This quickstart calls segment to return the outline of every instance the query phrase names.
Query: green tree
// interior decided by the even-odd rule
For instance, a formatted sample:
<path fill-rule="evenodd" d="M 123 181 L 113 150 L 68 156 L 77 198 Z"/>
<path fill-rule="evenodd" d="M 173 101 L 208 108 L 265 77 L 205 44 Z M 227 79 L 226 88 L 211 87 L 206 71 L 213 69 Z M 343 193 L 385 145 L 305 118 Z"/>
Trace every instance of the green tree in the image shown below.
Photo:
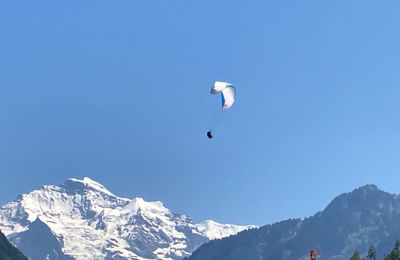
<path fill-rule="evenodd" d="M 352 256 L 351 256 L 350 260 L 361 260 L 361 258 L 359 253 L 356 249 L 356 252 L 355 250 Z"/>
<path fill-rule="evenodd" d="M 400 240 L 397 240 L 392 251 L 391 250 L 390 254 L 385 256 L 384 259 L 385 260 L 400 260 Z"/>
<path fill-rule="evenodd" d="M 374 260 L 376 260 L 376 254 L 377 254 L 375 246 L 373 244 L 369 247 L 368 252 L 367 259 Z"/>
<path fill-rule="evenodd" d="M 400 253 L 400 240 L 397 240 L 395 243 L 395 245 L 393 249 L 394 252 L 396 253 Z"/>

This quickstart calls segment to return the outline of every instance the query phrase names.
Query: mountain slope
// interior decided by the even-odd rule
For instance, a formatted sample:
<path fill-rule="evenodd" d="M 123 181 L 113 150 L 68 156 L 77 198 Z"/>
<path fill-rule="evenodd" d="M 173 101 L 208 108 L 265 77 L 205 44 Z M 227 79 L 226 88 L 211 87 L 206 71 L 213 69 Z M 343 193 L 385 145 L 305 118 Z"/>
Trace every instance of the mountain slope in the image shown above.
<path fill-rule="evenodd" d="M 374 185 L 368 185 L 337 197 L 322 211 L 309 218 L 303 220 L 299 219 L 288 220 L 259 228 L 242 232 L 234 236 L 220 240 L 210 241 L 202 246 L 191 255 L 190 260 L 233 260 L 246 259 L 250 260 L 271 259 L 301 259 L 306 256 L 311 248 L 317 248 L 320 254 L 320 259 L 349 259 L 354 250 L 359 250 L 365 254 L 369 245 L 375 244 L 379 253 L 389 252 L 395 240 L 400 238 L 400 200 L 399 196 L 386 193 L 380 190 Z"/>
<path fill-rule="evenodd" d="M 128 199 L 117 197 L 100 184 L 88 178 L 82 180 L 69 179 L 61 185 L 46 185 L 27 194 L 20 195 L 16 200 L 6 204 L 0 208 L 0 227 L 16 246 L 34 260 L 44 257 L 51 259 L 57 259 L 57 257 L 81 259 L 136 259 L 140 260 L 155 259 L 179 259 L 189 255 L 202 244 L 214 238 L 220 238 L 250 228 L 241 226 L 217 224 L 213 225 L 201 224 L 196 224 L 187 216 L 173 213 L 160 202 L 148 202 L 140 198 Z M 34 238 L 39 237 L 47 242 L 41 243 Z"/>
<path fill-rule="evenodd" d="M 27 260 L 27 258 L 17 249 L 11 245 L 3 233 L 0 230 L 0 259 L 5 260 Z"/>

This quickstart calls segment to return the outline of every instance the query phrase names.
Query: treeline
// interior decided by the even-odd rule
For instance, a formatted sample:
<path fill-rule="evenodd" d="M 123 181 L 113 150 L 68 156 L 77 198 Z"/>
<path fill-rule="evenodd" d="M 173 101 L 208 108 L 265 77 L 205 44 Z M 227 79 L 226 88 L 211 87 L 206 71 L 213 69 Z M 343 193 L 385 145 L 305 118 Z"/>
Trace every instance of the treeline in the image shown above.
<path fill-rule="evenodd" d="M 372 260 L 376 260 L 377 258 L 377 253 L 376 249 L 374 245 L 371 245 L 369 248 L 367 255 L 364 259 L 357 250 L 354 252 L 350 259 L 351 260 L 361 260 L 365 259 Z M 392 251 L 388 254 L 384 254 L 383 259 L 384 260 L 400 260 L 400 240 L 397 240 Z"/>

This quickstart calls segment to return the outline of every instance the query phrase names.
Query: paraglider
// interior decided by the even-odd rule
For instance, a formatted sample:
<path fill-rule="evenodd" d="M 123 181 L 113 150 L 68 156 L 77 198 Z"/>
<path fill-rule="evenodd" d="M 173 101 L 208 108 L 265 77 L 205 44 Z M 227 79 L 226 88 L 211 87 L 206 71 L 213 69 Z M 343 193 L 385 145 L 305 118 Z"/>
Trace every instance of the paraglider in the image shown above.
<path fill-rule="evenodd" d="M 231 108 L 233 104 L 235 101 L 236 95 L 236 91 L 235 87 L 231 84 L 226 82 L 216 81 L 215 81 L 211 89 L 210 93 L 214 95 L 219 94 L 221 94 L 222 104 L 222 108 L 225 110 Z M 212 132 L 210 129 L 207 133 L 207 136 L 210 140 L 213 139 Z"/>

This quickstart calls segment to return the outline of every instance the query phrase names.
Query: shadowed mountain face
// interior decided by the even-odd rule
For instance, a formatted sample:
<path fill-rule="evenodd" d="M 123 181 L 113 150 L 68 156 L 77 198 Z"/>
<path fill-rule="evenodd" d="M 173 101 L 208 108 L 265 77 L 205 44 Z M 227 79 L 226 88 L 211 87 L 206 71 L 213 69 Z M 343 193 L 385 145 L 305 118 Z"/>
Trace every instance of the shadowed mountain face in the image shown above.
<path fill-rule="evenodd" d="M 38 218 L 28 226 L 28 230 L 11 237 L 10 241 L 18 247 L 24 254 L 29 256 L 33 260 L 51 259 L 68 260 L 72 260 L 75 258 L 65 255 L 62 251 L 61 246 L 62 244 L 49 227 Z"/>
<path fill-rule="evenodd" d="M 302 259 L 307 256 L 310 249 L 316 248 L 320 255 L 319 259 L 349 259 L 354 250 L 358 250 L 365 255 L 370 245 L 375 244 L 379 255 L 390 251 L 395 240 L 400 238 L 400 200 L 399 196 L 383 192 L 373 185 L 367 185 L 348 193 L 343 194 L 334 199 L 324 210 L 309 218 L 303 220 L 299 219 L 289 220 L 262 227 L 258 229 L 245 231 L 225 239 L 210 241 L 202 246 L 191 255 L 190 260 L 238 260 L 245 259 L 249 260 L 272 259 Z"/>
<path fill-rule="evenodd" d="M 0 259 L 3 260 L 27 260 L 27 258 L 17 249 L 10 244 L 4 234 L 0 232 Z"/>

